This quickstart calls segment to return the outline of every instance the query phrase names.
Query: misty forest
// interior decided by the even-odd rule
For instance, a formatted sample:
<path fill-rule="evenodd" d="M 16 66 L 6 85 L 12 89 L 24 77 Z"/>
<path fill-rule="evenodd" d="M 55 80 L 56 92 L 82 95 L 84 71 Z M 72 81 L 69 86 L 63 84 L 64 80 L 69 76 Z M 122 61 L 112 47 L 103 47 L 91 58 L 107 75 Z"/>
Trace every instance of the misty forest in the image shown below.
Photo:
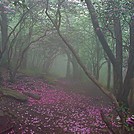
<path fill-rule="evenodd" d="M 134 0 L 0 0 L 0 134 L 134 134 Z"/>

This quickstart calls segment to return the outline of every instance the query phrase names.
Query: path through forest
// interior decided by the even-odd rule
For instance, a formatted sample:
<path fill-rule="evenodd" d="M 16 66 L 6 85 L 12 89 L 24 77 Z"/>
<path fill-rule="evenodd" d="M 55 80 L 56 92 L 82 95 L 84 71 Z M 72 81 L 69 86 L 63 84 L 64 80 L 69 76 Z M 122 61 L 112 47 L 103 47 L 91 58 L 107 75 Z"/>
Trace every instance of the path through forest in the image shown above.
<path fill-rule="evenodd" d="M 64 80 L 60 80 L 59 84 L 55 85 L 50 85 L 44 82 L 40 79 L 28 77 L 24 77 L 19 79 L 13 84 L 6 81 L 3 83 L 5 87 L 11 88 L 20 92 L 27 91 L 41 96 L 41 100 L 36 100 L 29 97 L 28 102 L 20 102 L 12 98 L 6 97 L 1 97 L 0 106 L 0 110 L 3 110 L 9 116 L 10 114 L 10 121 L 13 125 L 12 130 L 7 134 L 77 134 L 109 134 L 106 126 L 102 120 L 100 114 L 100 110 L 104 109 L 103 110 L 108 117 L 110 112 L 112 112 L 112 106 L 105 103 L 105 101 L 101 100 L 100 93 L 99 96 L 91 97 L 91 91 L 87 92 L 80 93 L 80 91 L 76 85 Z M 87 88 L 81 85 L 80 89 L 81 88 Z M 95 89 L 91 90 L 96 94 Z M 92 87 L 86 87 L 89 89 Z M 5 123 L 7 127 L 9 125 Z M 0 131 L 4 130 L 4 127 Z M 110 118 L 112 122 L 112 118 L 110 117 Z M 78 91 L 76 91 L 76 87 L 77 89 Z"/>

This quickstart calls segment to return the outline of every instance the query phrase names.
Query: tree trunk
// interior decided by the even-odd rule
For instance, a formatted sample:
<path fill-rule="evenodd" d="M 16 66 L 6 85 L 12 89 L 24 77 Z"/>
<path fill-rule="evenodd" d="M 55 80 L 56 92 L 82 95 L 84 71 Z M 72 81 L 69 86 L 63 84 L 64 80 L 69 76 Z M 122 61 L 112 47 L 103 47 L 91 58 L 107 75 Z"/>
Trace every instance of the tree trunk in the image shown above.
<path fill-rule="evenodd" d="M 68 59 L 67 60 L 67 67 L 66 74 L 66 78 L 69 79 L 71 75 L 71 61 L 70 57 L 71 59 L 70 55 L 67 55 Z"/>
<path fill-rule="evenodd" d="M 2 6 L 1 15 L 1 29 L 2 43 L 2 50 L 3 52 L 6 47 L 7 43 L 7 40 L 6 42 L 8 35 L 8 25 L 7 14 L 3 12 L 5 11 L 4 6 Z"/>
<path fill-rule="evenodd" d="M 111 63 L 109 59 L 107 61 L 107 66 L 108 70 L 107 75 L 107 88 L 110 89 L 111 77 Z"/>
<path fill-rule="evenodd" d="M 121 87 L 120 81 L 119 72 L 118 68 L 113 67 L 113 92 L 119 102 L 120 100 L 119 96 L 120 94 L 118 93 L 122 93 L 118 91 L 121 90 L 120 87 L 121 89 L 120 85 Z"/>
<path fill-rule="evenodd" d="M 8 70 L 9 72 L 9 81 L 12 83 L 16 82 L 15 81 L 16 75 L 16 71 L 13 71 L 10 66 Z"/>
<path fill-rule="evenodd" d="M 5 9 L 3 5 L 1 5 L 1 18 L 0 22 L 1 30 L 1 41 L 0 56 L 0 64 L 6 66 L 7 66 L 7 52 L 4 53 L 4 55 L 1 54 L 3 54 L 3 50 L 4 52 L 7 45 L 7 42 L 6 42 L 8 35 L 8 24 L 7 15 L 8 14 L 4 13 Z M 0 86 L 2 83 L 2 79 L 3 81 L 2 74 L 2 73 L 0 73 Z"/>
<path fill-rule="evenodd" d="M 118 100 L 120 101 L 120 94 L 122 90 L 122 80 L 123 82 L 122 75 L 122 34 L 120 20 L 118 13 L 116 16 L 115 14 L 114 21 L 114 30 L 116 42 L 116 66 L 113 66 L 114 70 L 113 68 L 114 74 L 114 89 L 116 93 L 115 95 Z"/>
<path fill-rule="evenodd" d="M 91 16 L 92 23 L 97 36 L 100 41 L 103 48 L 111 62 L 113 66 L 114 74 L 114 89 L 116 93 L 117 94 L 115 94 L 119 102 L 121 100 L 120 98 L 120 94 L 122 90 L 122 38 L 121 27 L 119 18 L 114 18 L 114 26 L 116 41 L 116 57 L 115 57 L 110 48 L 103 33 L 100 28 L 96 12 L 94 7 L 91 1 L 92 0 L 85 0 L 85 1 L 87 5 L 87 7 Z M 128 95 L 127 93 L 126 95 Z"/>
<path fill-rule="evenodd" d="M 79 69 L 78 64 L 75 58 L 74 59 L 74 55 L 72 59 L 73 72 L 73 78 L 78 80 L 79 78 Z"/>
<path fill-rule="evenodd" d="M 98 87 L 101 91 L 113 101 L 117 108 L 119 106 L 117 101 L 114 95 L 102 86 L 95 78 L 89 71 L 90 70 L 87 70 L 86 66 L 82 63 L 79 57 L 76 53 L 74 49 L 72 47 L 65 39 L 61 34 L 59 30 L 57 28 L 57 31 L 59 35 L 63 41 L 72 53 L 75 58 L 77 62 L 80 66 L 84 72 L 87 77 Z"/>
<path fill-rule="evenodd" d="M 92 0 L 85 0 L 85 1 L 87 5 L 88 10 L 91 16 L 92 23 L 96 34 L 103 48 L 110 60 L 114 67 L 115 65 L 116 67 L 116 61 L 115 57 L 112 52 L 110 48 L 104 35 L 103 32 L 102 32 L 100 27 L 99 24 L 97 17 L 97 15 L 94 7 L 91 1 Z"/>
<path fill-rule="evenodd" d="M 131 84 L 131 89 L 129 93 L 128 102 L 130 109 L 131 112 L 134 113 L 134 103 L 133 105 L 134 101 L 134 78 L 132 78 L 130 82 Z"/>
<path fill-rule="evenodd" d="M 23 69 L 27 69 L 27 57 L 28 51 L 26 51 L 24 55 L 24 57 L 21 64 L 20 68 Z"/>
<path fill-rule="evenodd" d="M 100 66 L 99 68 L 100 64 L 100 51 L 99 42 L 97 36 L 95 34 L 96 42 L 96 79 L 99 80 Z"/>
<path fill-rule="evenodd" d="M 123 86 L 123 90 L 121 95 L 120 97 L 123 102 L 126 103 L 127 107 L 128 105 L 128 97 L 131 87 L 130 85 L 132 84 L 130 82 L 133 77 L 134 79 L 134 17 L 132 16 L 130 24 L 130 41 L 129 56 L 128 63 L 128 67 L 126 75 Z"/>
<path fill-rule="evenodd" d="M 1 71 L 0 72 L 0 87 L 2 85 L 3 79 Z"/>

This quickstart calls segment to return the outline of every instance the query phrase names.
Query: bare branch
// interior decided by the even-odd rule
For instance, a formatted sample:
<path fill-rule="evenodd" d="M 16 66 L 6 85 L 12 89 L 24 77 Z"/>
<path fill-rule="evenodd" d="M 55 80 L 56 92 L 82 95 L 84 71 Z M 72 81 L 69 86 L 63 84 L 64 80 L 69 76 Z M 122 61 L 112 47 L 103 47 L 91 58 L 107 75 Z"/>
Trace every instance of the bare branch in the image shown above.
<path fill-rule="evenodd" d="M 7 48 L 7 45 L 9 40 L 11 36 L 14 32 L 18 26 L 22 21 L 27 14 L 28 12 L 29 14 L 29 11 L 37 5 L 37 3 L 34 5 L 24 13 L 23 14 L 18 22 L 9 34 L 5 43 L 4 49 L 1 51 L 0 52 L 0 58 L 1 58 Z"/>

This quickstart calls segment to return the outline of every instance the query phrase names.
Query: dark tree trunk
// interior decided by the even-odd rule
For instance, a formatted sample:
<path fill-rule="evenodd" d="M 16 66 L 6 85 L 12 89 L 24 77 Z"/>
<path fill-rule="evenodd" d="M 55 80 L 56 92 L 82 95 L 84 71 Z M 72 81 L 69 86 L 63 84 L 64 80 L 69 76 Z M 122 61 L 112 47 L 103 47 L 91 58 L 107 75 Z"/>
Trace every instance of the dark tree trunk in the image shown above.
<path fill-rule="evenodd" d="M 115 93 L 117 99 L 120 101 L 120 97 L 119 97 L 122 90 L 122 33 L 121 28 L 120 19 L 118 15 L 118 13 L 114 18 L 114 30 L 116 42 L 116 66 L 113 66 L 114 70 L 113 68 L 114 74 L 114 89 L 116 93 L 116 95 Z"/>
<path fill-rule="evenodd" d="M 130 82 L 131 84 L 131 89 L 129 93 L 128 102 L 130 109 L 131 112 L 134 113 L 134 103 L 133 105 L 134 101 L 134 78 L 132 78 Z"/>
<path fill-rule="evenodd" d="M 97 36 L 96 37 L 96 79 L 99 80 L 100 66 L 100 51 L 99 42 Z"/>
<path fill-rule="evenodd" d="M 22 61 L 21 66 L 20 68 L 23 69 L 27 69 L 27 56 L 28 52 L 29 51 L 25 52 L 24 57 Z"/>
<path fill-rule="evenodd" d="M 126 75 L 124 82 L 123 89 L 122 93 L 120 97 L 122 101 L 128 105 L 128 101 L 127 103 L 129 93 L 131 88 L 130 80 L 133 78 L 134 78 L 134 17 L 132 16 L 130 24 L 130 41 L 129 56 L 128 63 L 128 67 Z"/>
<path fill-rule="evenodd" d="M 89 0 L 85 0 L 85 1 L 87 5 L 87 7 L 91 16 L 92 23 L 95 30 L 97 36 L 100 41 L 103 48 L 111 62 L 113 66 L 114 74 L 114 86 L 115 94 L 119 102 L 121 100 L 120 97 L 119 97 L 122 90 L 122 37 L 120 21 L 118 17 L 116 18 L 114 18 L 114 31 L 116 39 L 116 57 L 115 57 L 110 48 L 102 31 L 101 32 L 101 27 L 100 29 L 99 24 L 96 12 L 94 7 L 91 1 Z"/>
<path fill-rule="evenodd" d="M 75 79 L 79 79 L 79 71 L 78 64 L 75 58 L 73 57 L 72 61 L 73 71 L 73 78 Z"/>
<path fill-rule="evenodd" d="M 118 92 L 121 90 L 120 87 L 121 89 L 120 85 L 121 87 L 120 81 L 119 74 L 120 76 L 119 71 L 119 69 L 114 67 L 113 68 L 113 92 L 116 97 L 118 101 L 120 101 L 120 97 L 119 96 L 121 92 Z"/>
<path fill-rule="evenodd" d="M 0 87 L 2 85 L 3 79 L 1 71 L 0 72 Z"/>
<path fill-rule="evenodd" d="M 16 78 L 16 71 L 13 71 L 10 66 L 8 69 L 9 73 L 8 71 L 9 77 L 9 81 L 12 83 L 14 83 Z"/>
<path fill-rule="evenodd" d="M 107 66 L 108 70 L 107 75 L 107 88 L 110 89 L 111 79 L 111 63 L 109 59 L 107 61 Z"/>
<path fill-rule="evenodd" d="M 67 59 L 68 57 L 67 62 L 67 64 L 66 77 L 68 80 L 71 76 L 71 58 L 69 54 L 67 54 Z"/>
<path fill-rule="evenodd" d="M 44 61 L 43 67 L 43 71 L 46 76 L 50 74 L 49 73 L 51 62 L 49 60 L 45 60 L 47 61 Z"/>
<path fill-rule="evenodd" d="M 1 30 L 2 42 L 2 46 L 1 50 L 4 51 L 4 49 L 5 49 L 7 44 L 8 30 L 8 25 L 7 14 L 3 12 L 5 11 L 4 6 L 2 6 L 1 15 Z"/>
<path fill-rule="evenodd" d="M 104 50 L 108 56 L 110 60 L 114 67 L 115 65 L 116 67 L 116 61 L 115 57 L 112 52 L 111 49 L 110 49 L 106 39 L 102 31 L 101 30 L 100 25 L 99 27 L 99 22 L 98 21 L 96 12 L 92 3 L 90 0 L 85 0 L 85 1 L 87 5 L 87 7 L 91 16 L 92 23 L 96 34 Z"/>
<path fill-rule="evenodd" d="M 0 64 L 3 65 L 5 66 L 3 67 L 7 66 L 7 52 L 4 53 L 4 55 L 2 55 L 5 50 L 5 49 L 7 45 L 7 41 L 6 41 L 8 37 L 8 23 L 7 14 L 3 12 L 5 11 L 3 4 L 2 6 L 1 4 L 1 18 L 0 22 L 1 30 L 1 41 L 0 56 Z M 0 85 L 1 85 L 3 78 L 2 77 L 2 73 L 0 73 Z"/>

